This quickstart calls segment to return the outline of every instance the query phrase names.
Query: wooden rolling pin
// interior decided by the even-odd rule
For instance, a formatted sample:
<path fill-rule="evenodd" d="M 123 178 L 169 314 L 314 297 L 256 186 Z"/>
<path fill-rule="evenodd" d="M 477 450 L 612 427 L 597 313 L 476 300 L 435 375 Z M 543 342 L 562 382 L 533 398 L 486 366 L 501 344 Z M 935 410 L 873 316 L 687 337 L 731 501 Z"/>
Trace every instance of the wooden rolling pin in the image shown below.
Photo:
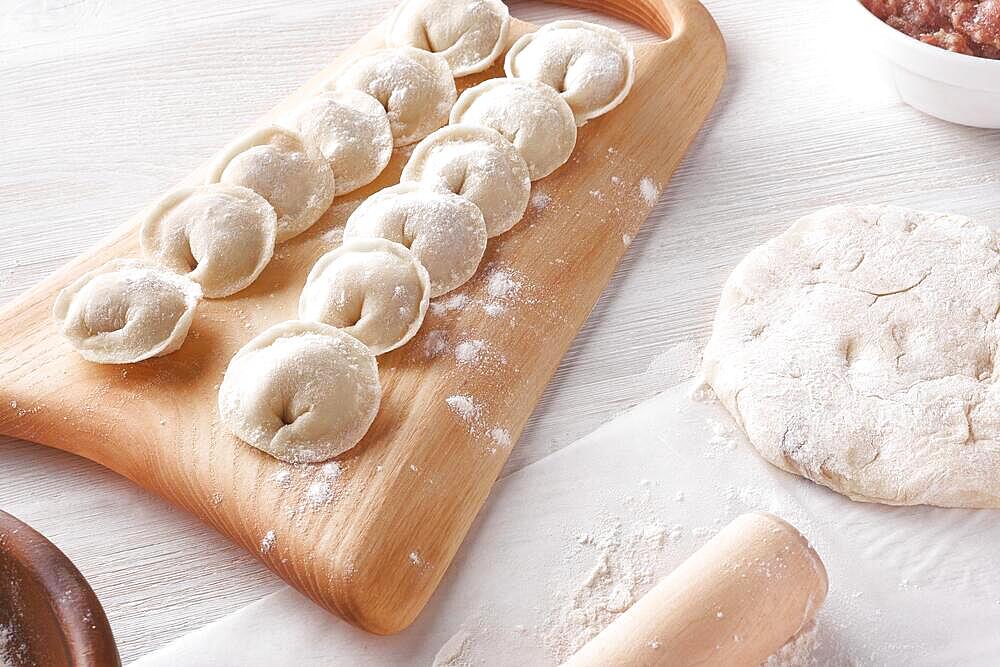
<path fill-rule="evenodd" d="M 724 665 L 758 666 L 803 629 L 813 618 L 826 597 L 828 582 L 823 562 L 800 533 L 784 520 L 766 513 L 747 513 L 734 520 L 565 663 L 564 667 L 584 667 Z"/>

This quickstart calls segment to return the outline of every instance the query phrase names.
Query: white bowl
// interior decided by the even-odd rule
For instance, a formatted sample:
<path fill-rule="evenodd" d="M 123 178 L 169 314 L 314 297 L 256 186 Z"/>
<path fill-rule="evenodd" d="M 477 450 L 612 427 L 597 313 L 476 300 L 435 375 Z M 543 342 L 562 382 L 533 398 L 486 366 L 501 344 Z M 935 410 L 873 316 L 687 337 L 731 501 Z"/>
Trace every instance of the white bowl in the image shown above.
<path fill-rule="evenodd" d="M 885 61 L 887 76 L 904 102 L 925 113 L 950 122 L 976 127 L 1000 129 L 1000 61 L 957 53 L 921 42 L 892 28 L 866 9 L 858 0 L 839 0 L 844 6 L 846 25 L 860 40 Z"/>

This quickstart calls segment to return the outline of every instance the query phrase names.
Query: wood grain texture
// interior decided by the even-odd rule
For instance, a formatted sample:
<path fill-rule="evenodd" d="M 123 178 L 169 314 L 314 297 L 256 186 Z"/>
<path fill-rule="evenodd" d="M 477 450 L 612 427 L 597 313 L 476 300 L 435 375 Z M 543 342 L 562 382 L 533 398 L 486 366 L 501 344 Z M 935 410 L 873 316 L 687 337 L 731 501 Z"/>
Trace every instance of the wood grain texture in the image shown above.
<path fill-rule="evenodd" d="M 882 202 L 960 213 L 995 226 L 1000 204 L 1000 132 L 973 130 L 932 120 L 904 106 L 879 82 L 873 61 L 858 44 L 843 40 L 836 17 L 841 2 L 704 0 L 726 37 L 730 73 L 711 118 L 627 252 L 542 397 L 501 473 L 508 474 L 560 450 L 632 405 L 668 387 L 687 371 L 709 331 L 721 286 L 737 261 L 750 249 L 783 231 L 797 217 L 829 203 Z M 0 303 L 15 298 L 95 243 L 190 170 L 371 28 L 392 7 L 392 0 L 171 0 L 152 4 L 124 0 L 83 0 L 71 3 L 15 0 L 13 11 L 0 11 L 0 122 L 5 131 L 0 157 Z M 29 521 L 67 553 L 89 579 L 107 611 L 126 663 L 279 588 L 282 582 L 253 557 L 190 515 L 90 461 L 56 450 L 0 436 L 0 507 Z M 531 0 L 510 0 L 512 14 L 535 23 L 581 16 L 576 10 Z M 590 15 L 641 41 L 653 38 L 636 25 Z M 551 518 L 564 507 L 524 506 L 523 511 Z M 581 476 L 580 489 L 592 488 L 594 481 Z M 529 535 L 540 546 L 546 537 Z"/>
<path fill-rule="evenodd" d="M 274 483 L 279 462 L 236 441 L 217 420 L 216 391 L 229 359 L 247 340 L 274 323 L 294 317 L 299 292 L 312 262 L 332 246 L 349 213 L 369 194 L 395 181 L 410 151 L 397 151 L 389 168 L 374 184 L 340 199 L 312 230 L 283 245 L 257 283 L 230 299 L 203 302 L 186 345 L 176 354 L 130 366 L 97 366 L 84 362 L 57 333 L 49 315 L 56 292 L 81 274 L 115 257 L 137 256 L 137 220 L 128 221 L 99 248 L 74 261 L 0 312 L 0 432 L 93 459 L 196 515 L 259 557 L 278 575 L 322 605 L 365 630 L 385 634 L 405 628 L 429 599 L 498 475 L 510 449 L 490 434 L 502 429 L 516 441 L 545 386 L 608 280 L 714 103 L 726 71 L 722 38 L 704 7 L 692 0 L 624 0 L 604 6 L 671 35 L 661 42 L 639 45 L 635 87 L 621 107 L 582 128 L 571 162 L 539 183 L 553 203 L 531 209 L 523 222 L 491 244 L 479 273 L 461 292 L 471 303 L 487 302 L 487 275 L 500 269 L 520 284 L 502 317 L 494 318 L 471 306 L 427 317 L 422 334 L 403 349 L 379 358 L 384 392 L 380 413 L 364 441 L 339 459 L 344 473 L 330 481 L 319 465 L 289 469 L 292 483 Z M 269 122 L 317 90 L 349 61 L 383 45 L 379 26 L 265 117 Z M 482 365 L 461 368 L 455 355 L 427 356 L 427 335 L 434 330 L 453 346 L 466 337 L 485 341 Z M 473 419 L 461 419 L 445 400 L 454 395 L 468 396 L 476 406 Z M 500 74 L 500 67 L 460 81 L 460 88 Z M 181 183 L 189 186 L 204 179 L 200 168 Z M 514 22 L 511 42 L 531 27 Z"/>

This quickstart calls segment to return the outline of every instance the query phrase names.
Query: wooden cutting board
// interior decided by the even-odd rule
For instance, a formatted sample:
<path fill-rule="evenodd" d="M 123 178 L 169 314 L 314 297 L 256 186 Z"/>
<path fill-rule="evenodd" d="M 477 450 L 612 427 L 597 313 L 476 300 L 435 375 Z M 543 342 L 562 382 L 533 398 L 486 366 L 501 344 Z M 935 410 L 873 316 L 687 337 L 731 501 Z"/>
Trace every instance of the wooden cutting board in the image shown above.
<path fill-rule="evenodd" d="M 99 366 L 84 362 L 58 334 L 49 315 L 57 291 L 81 274 L 113 258 L 138 256 L 137 220 L 128 221 L 101 246 L 74 261 L 0 312 L 0 432 L 91 458 L 196 515 L 262 559 L 277 574 L 323 606 L 363 629 L 387 635 L 409 626 L 433 593 L 509 454 L 504 432 L 515 442 L 553 372 L 714 103 L 726 72 L 723 38 L 707 11 L 695 0 L 579 0 L 568 4 L 608 12 L 671 37 L 639 46 L 635 86 L 623 105 L 581 128 L 573 158 L 553 175 L 533 184 L 533 203 L 520 225 L 490 243 L 479 273 L 457 292 L 437 299 L 419 335 L 404 348 L 378 358 L 385 395 L 379 415 L 364 441 L 337 460 L 342 474 L 320 465 L 287 466 L 237 441 L 218 423 L 216 391 L 230 358 L 245 342 L 272 324 L 295 317 L 299 293 L 312 262 L 336 244 L 347 216 L 368 195 L 397 181 L 410 149 L 398 149 L 388 169 L 374 184 L 338 199 L 316 226 L 279 248 L 272 263 L 252 287 L 228 299 L 202 302 L 185 347 L 173 355 L 129 366 Z M 354 58 L 382 46 L 381 25 L 261 120 L 272 120 L 301 101 Z M 504 73 L 498 64 L 486 73 L 458 80 L 460 89 Z M 473 411 L 457 410 L 446 400 L 457 395 L 472 401 Z M 535 27 L 514 20 L 509 42 Z M 201 182 L 198 170 L 184 184 Z"/>

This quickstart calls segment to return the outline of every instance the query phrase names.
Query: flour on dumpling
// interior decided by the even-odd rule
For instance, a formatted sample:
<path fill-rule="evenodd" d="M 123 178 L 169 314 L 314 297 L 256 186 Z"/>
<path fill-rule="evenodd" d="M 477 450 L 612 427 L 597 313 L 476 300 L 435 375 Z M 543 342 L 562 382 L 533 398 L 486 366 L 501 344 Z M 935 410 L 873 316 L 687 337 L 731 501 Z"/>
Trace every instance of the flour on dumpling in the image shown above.
<path fill-rule="evenodd" d="M 635 58 L 632 46 L 620 32 L 598 24 L 572 20 L 563 20 L 544 25 L 538 31 L 523 35 L 508 51 L 505 61 L 505 72 L 508 77 L 532 79 L 546 84 L 557 90 L 573 111 L 577 124 L 582 125 L 619 105 L 631 90 L 634 80 Z"/>
<path fill-rule="evenodd" d="M 140 244 L 145 257 L 155 263 L 187 277 L 200 285 L 207 298 L 220 298 L 239 292 L 253 283 L 272 258 L 277 234 L 277 218 L 273 207 L 261 196 L 247 188 L 225 184 L 216 184 L 178 190 L 167 195 L 144 215 L 140 232 Z"/>
<path fill-rule="evenodd" d="M 477 270 L 487 245 L 487 229 L 480 209 L 468 199 L 445 190 L 430 189 L 418 183 L 403 183 L 377 192 L 361 204 L 352 214 L 345 225 L 344 240 L 359 238 L 383 238 L 406 246 L 427 270 L 431 287 L 430 296 L 435 297 L 455 289 L 465 283 Z"/>
<path fill-rule="evenodd" d="M 325 91 L 308 99 L 292 112 L 289 123 L 302 134 L 306 142 L 317 148 L 328 161 L 335 177 L 335 194 L 339 196 L 355 190 L 373 181 L 387 166 L 392 156 L 393 138 L 388 115 L 377 99 L 361 91 L 348 89 L 337 91 Z"/>
<path fill-rule="evenodd" d="M 225 148 L 216 158 L 208 170 L 207 183 L 226 183 L 245 187 L 261 195 L 275 210 L 277 217 L 277 242 L 283 242 L 309 229 L 323 214 L 331 204 L 335 193 L 334 173 L 319 150 L 306 143 L 302 136 L 293 131 L 275 126 L 270 126 L 248 132 Z"/>
<path fill-rule="evenodd" d="M 94 363 L 111 364 L 133 363 L 169 354 L 180 349 L 192 324 L 196 307 L 202 295 L 200 287 L 189 279 L 153 265 L 134 260 L 114 260 L 78 278 L 62 290 L 54 301 L 53 314 L 61 333 L 85 359 Z"/>
<path fill-rule="evenodd" d="M 409 46 L 432 52 L 444 58 L 456 78 L 483 71 L 493 63 L 503 51 L 509 30 L 510 16 L 506 5 L 499 0 L 405 0 L 391 16 L 386 34 L 386 41 L 389 46 Z"/>
<path fill-rule="evenodd" d="M 381 238 L 349 238 L 339 247 L 321 257 L 311 270 L 300 298 L 299 317 L 303 320 L 321 322 L 342 329 L 368 346 L 376 354 L 382 354 L 401 346 L 411 339 L 420 328 L 429 305 L 430 283 L 427 271 L 406 246 Z"/>
<path fill-rule="evenodd" d="M 338 90 L 352 89 L 359 90 L 377 99 L 387 113 L 392 131 L 395 146 L 404 146 L 416 142 L 448 122 L 448 114 L 457 97 L 456 87 L 447 62 L 436 54 L 406 46 L 376 51 L 362 57 L 353 63 L 331 83 Z"/>
<path fill-rule="evenodd" d="M 513 145 L 495 130 L 487 127 L 457 124 L 447 126 L 436 131 L 417 144 L 402 173 L 401 182 L 420 182 L 430 187 L 444 188 L 467 199 L 482 211 L 488 237 L 494 237 L 507 231 L 520 221 L 527 207 L 531 189 L 528 166 Z"/>
<path fill-rule="evenodd" d="M 283 461 L 291 463 L 314 463 L 334 457 L 353 447 L 362 439 L 377 415 L 381 400 L 381 389 L 375 355 L 362 343 L 343 331 L 322 323 L 291 320 L 275 325 L 247 343 L 231 360 L 219 389 L 218 408 L 223 423 L 240 440 Z"/>
<path fill-rule="evenodd" d="M 549 175 L 568 160 L 576 144 L 577 128 L 572 110 L 563 98 L 550 86 L 530 79 L 497 78 L 488 80 L 464 91 L 451 110 L 450 119 L 451 125 L 464 124 L 492 128 L 513 144 L 528 166 L 530 180 L 535 181 Z"/>

